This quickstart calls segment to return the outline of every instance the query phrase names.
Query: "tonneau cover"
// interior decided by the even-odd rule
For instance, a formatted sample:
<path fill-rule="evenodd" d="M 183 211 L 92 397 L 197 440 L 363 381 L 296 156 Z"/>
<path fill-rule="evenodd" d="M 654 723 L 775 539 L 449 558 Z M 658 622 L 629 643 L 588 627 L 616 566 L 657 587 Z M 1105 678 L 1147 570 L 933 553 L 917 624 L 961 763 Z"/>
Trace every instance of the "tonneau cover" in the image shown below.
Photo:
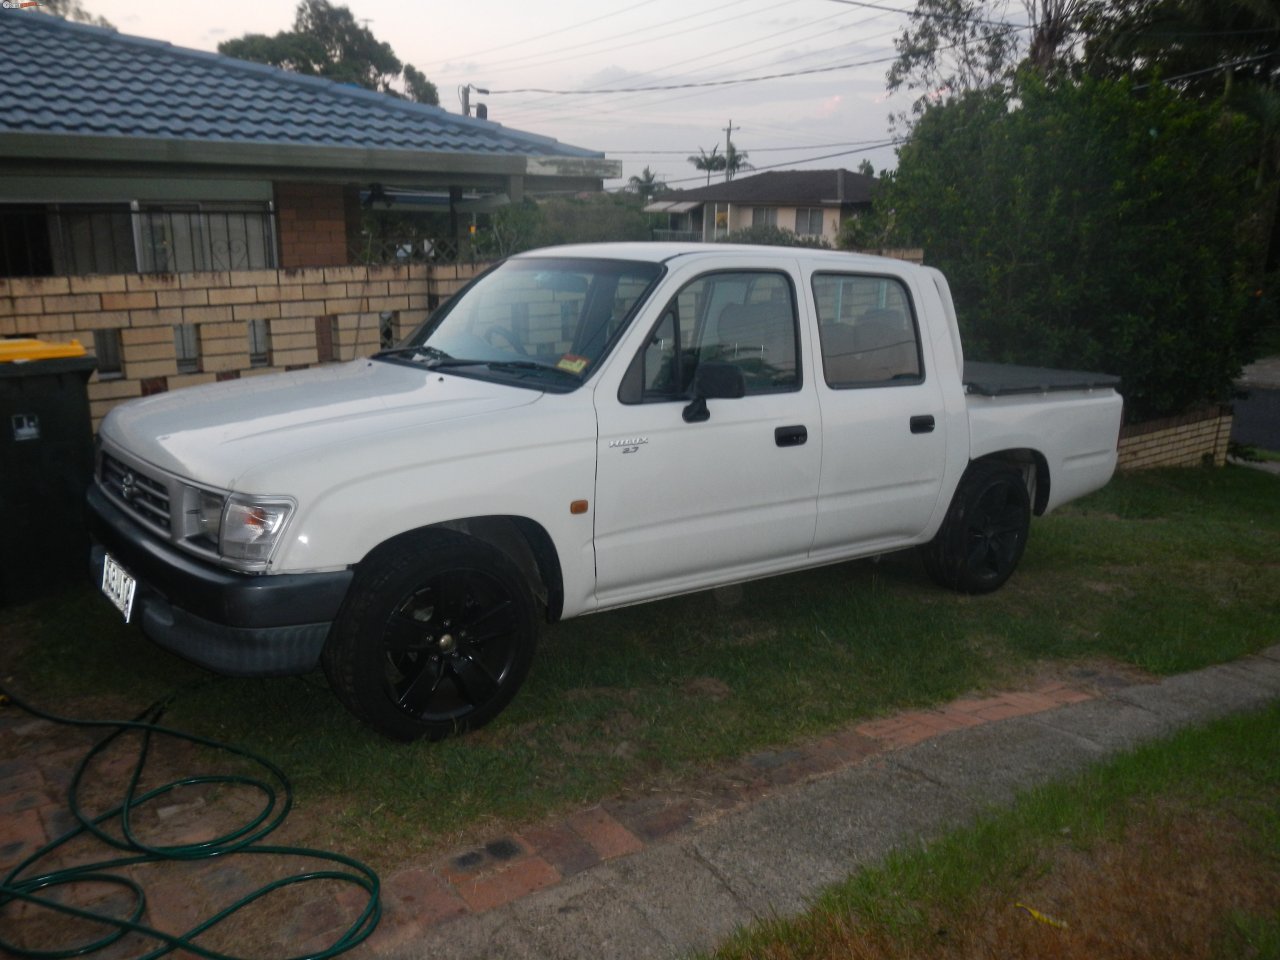
<path fill-rule="evenodd" d="M 965 361 L 964 382 L 967 393 L 991 397 L 1044 392 L 1117 388 L 1121 382 L 1119 377 L 1106 374 L 994 363 Z"/>

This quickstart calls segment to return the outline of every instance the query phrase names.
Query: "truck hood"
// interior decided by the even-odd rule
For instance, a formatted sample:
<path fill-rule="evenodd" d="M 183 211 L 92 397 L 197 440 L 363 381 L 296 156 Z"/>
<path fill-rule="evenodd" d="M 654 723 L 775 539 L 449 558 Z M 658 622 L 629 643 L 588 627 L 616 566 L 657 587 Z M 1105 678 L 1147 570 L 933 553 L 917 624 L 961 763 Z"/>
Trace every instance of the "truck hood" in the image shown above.
<path fill-rule="evenodd" d="M 351 363 L 188 388 L 130 402 L 112 410 L 100 427 L 102 438 L 146 462 L 184 478 L 230 490 L 269 492 L 240 485 L 251 472 L 259 473 L 274 462 L 294 460 L 320 447 L 331 453 L 349 443 L 366 447 L 374 437 L 532 404 L 543 395 L 539 392 L 391 362 L 358 360 Z"/>

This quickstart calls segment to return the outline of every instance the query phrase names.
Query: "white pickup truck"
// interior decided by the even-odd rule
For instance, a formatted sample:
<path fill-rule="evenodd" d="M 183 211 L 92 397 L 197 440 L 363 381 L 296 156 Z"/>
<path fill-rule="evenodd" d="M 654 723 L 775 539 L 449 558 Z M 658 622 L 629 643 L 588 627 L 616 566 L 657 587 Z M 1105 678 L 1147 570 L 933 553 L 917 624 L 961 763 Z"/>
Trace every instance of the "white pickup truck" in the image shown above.
<path fill-rule="evenodd" d="M 904 262 L 843 253 L 733 245 L 606 244 L 553 248 L 512 257 L 476 279 L 398 347 L 350 363 L 194 388 L 132 401 L 104 419 L 89 504 L 102 592 L 159 644 L 216 672 L 239 676 L 293 675 L 323 666 L 339 699 L 363 721 L 392 738 L 438 737 L 484 724 L 510 701 L 528 671 L 540 622 L 919 545 L 929 574 L 942 585 L 972 593 L 994 590 L 1010 576 L 1024 551 L 1031 517 L 1105 485 L 1114 470 L 1122 403 L 1113 376 L 965 363 L 946 279 L 938 271 Z"/>

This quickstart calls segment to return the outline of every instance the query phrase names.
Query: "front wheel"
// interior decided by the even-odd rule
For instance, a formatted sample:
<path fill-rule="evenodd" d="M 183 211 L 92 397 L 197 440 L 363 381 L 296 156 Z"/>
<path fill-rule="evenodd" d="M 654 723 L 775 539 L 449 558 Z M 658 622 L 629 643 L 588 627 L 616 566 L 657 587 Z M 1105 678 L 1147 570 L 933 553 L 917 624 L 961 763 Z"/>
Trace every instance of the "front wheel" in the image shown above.
<path fill-rule="evenodd" d="M 323 664 L 336 695 L 358 718 L 385 735 L 399 740 L 434 739 L 476 728 L 491 720 L 511 701 L 529 670 L 537 635 L 536 606 L 523 575 L 505 554 L 487 544 L 449 531 L 438 531 L 385 545 L 363 562 L 324 651 Z"/>
<path fill-rule="evenodd" d="M 1009 578 L 1020 561 L 1026 545 L 1030 524 L 1030 497 L 1021 471 L 1007 464 L 995 461 L 976 461 L 970 464 L 959 484 L 942 525 L 934 539 L 922 547 L 924 563 L 931 578 L 941 586 L 972 594 L 994 591 Z"/>

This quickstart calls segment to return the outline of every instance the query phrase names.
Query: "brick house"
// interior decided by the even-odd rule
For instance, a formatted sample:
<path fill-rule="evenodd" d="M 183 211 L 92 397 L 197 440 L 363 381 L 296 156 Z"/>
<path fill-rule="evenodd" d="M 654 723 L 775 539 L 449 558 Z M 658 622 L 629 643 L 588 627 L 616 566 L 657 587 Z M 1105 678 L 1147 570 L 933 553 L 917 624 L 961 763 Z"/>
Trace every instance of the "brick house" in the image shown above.
<path fill-rule="evenodd" d="M 475 271 L 465 255 L 468 231 L 477 213 L 544 192 L 601 190 L 603 179 L 620 175 L 620 164 L 594 151 L 347 85 L 19 10 L 0 11 L 7 79 L 0 89 L 0 335 L 80 340 L 98 355 L 99 371 L 89 385 L 95 420 L 123 398 L 208 380 L 341 359 L 397 337 Z M 379 211 L 406 228 L 406 236 L 388 238 L 369 226 Z"/>

